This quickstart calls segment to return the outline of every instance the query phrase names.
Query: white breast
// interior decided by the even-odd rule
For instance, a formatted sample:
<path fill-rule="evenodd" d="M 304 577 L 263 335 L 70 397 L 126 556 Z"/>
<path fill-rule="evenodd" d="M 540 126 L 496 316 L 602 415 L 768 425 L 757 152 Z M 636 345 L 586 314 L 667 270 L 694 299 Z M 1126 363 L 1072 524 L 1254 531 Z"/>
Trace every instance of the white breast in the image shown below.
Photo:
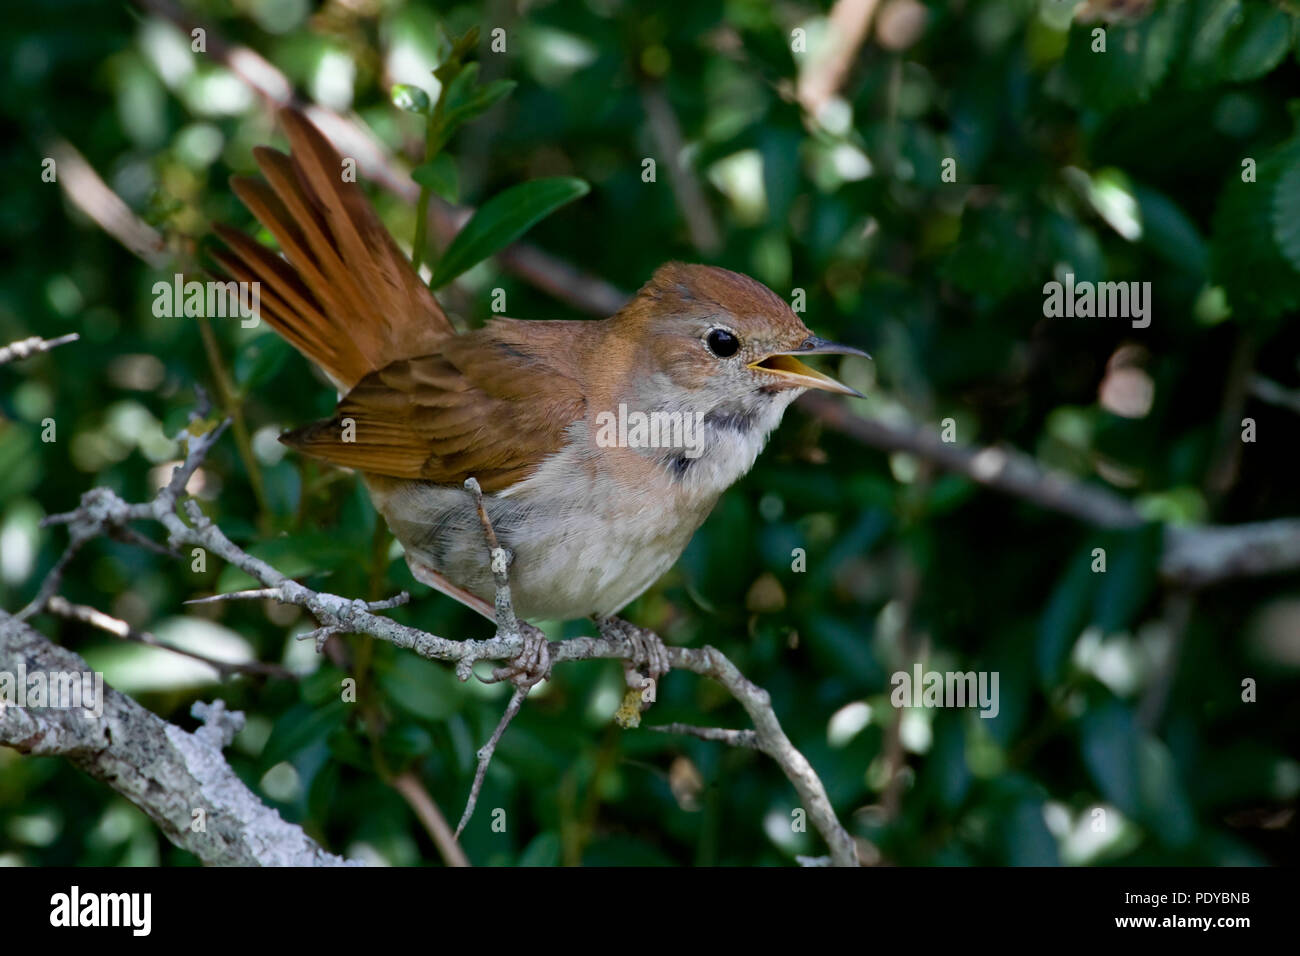
<path fill-rule="evenodd" d="M 725 425 L 707 427 L 702 454 L 682 467 L 673 465 L 671 453 L 635 483 L 617 482 L 600 464 L 603 451 L 589 442 L 586 422 L 571 424 L 565 448 L 542 463 L 532 476 L 484 500 L 499 539 L 515 556 L 510 575 L 516 612 L 525 619 L 563 620 L 616 614 L 672 566 L 725 489 L 749 470 L 789 400 L 743 430 Z M 465 490 L 412 481 L 372 498 L 405 549 L 458 585 L 491 602 L 495 591 L 487 562 L 487 549 L 471 498 Z"/>

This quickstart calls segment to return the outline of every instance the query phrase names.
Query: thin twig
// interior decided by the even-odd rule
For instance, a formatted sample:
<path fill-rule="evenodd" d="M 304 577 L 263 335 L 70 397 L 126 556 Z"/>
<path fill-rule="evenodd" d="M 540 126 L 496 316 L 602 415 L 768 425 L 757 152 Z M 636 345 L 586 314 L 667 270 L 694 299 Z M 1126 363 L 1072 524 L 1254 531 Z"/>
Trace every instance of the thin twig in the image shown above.
<path fill-rule="evenodd" d="M 131 209 L 100 177 L 91 165 L 72 144 L 63 139 L 56 139 L 47 145 L 50 157 L 54 159 L 58 182 L 68 201 L 81 210 L 123 246 L 154 269 L 161 269 L 169 259 L 164 236 L 137 217 Z"/>
<path fill-rule="evenodd" d="M 50 600 L 56 593 L 61 583 L 64 571 L 84 545 L 99 532 L 80 532 L 74 528 L 67 547 L 43 580 L 34 598 L 14 615 L 17 620 L 23 621 L 44 610 Z"/>
<path fill-rule="evenodd" d="M 1300 389 L 1289 389 L 1278 383 L 1261 375 L 1255 374 L 1249 379 L 1249 393 L 1254 397 L 1266 403 L 1300 414 Z"/>
<path fill-rule="evenodd" d="M 138 630 L 126 622 L 90 606 L 71 603 L 61 596 L 52 595 L 43 609 L 54 615 L 88 624 L 124 640 L 165 650 L 203 663 L 213 668 L 223 677 L 239 674 L 297 679 L 292 671 L 278 665 L 258 661 L 230 662 L 217 659 L 164 642 L 151 633 Z"/>
<path fill-rule="evenodd" d="M 190 599 L 182 602 L 187 605 L 196 605 L 238 600 L 254 600 L 279 597 L 279 588 L 261 588 L 233 592 L 221 593 L 199 598 Z"/>
<path fill-rule="evenodd" d="M 470 861 L 458 841 L 459 831 L 453 833 L 441 811 L 419 779 L 413 772 L 407 771 L 392 778 L 389 783 L 407 802 L 422 824 L 447 864 L 456 867 L 470 867 Z"/>
<path fill-rule="evenodd" d="M 0 348 L 0 365 L 26 358 L 78 340 L 80 334 L 74 332 L 51 339 L 44 339 L 39 336 L 34 336 L 14 342 Z"/>
<path fill-rule="evenodd" d="M 477 753 L 477 764 L 474 778 L 464 811 L 455 832 L 457 840 L 473 814 L 487 769 L 495 752 L 496 746 L 508 725 L 518 713 L 528 693 L 528 688 L 516 686 L 505 711 L 488 741 Z"/>
<path fill-rule="evenodd" d="M 647 85 L 642 90 L 642 100 L 649 123 L 649 128 L 656 148 L 668 166 L 669 177 L 677 204 L 686 222 L 691 241 L 697 250 L 712 255 L 720 249 L 722 242 L 718 227 L 710 210 L 706 196 L 697 176 L 686 160 L 684 144 L 680 124 L 669 100 L 660 85 Z"/>
<path fill-rule="evenodd" d="M 687 735 L 703 740 L 721 742 L 737 748 L 761 750 L 757 735 L 753 730 L 703 727 L 676 722 L 664 725 L 648 726 L 647 730 L 663 733 Z"/>
<path fill-rule="evenodd" d="M 808 114 L 815 118 L 830 99 L 840 90 L 867 35 L 877 0 L 837 0 L 830 13 L 827 29 L 827 48 L 821 55 L 804 59 L 797 84 L 797 98 Z"/>

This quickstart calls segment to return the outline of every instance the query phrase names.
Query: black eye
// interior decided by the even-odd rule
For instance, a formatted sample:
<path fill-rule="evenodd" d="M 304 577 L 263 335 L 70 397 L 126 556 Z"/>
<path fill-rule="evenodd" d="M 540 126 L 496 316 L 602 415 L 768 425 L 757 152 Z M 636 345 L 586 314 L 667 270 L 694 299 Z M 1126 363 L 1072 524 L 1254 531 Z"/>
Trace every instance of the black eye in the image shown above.
<path fill-rule="evenodd" d="M 718 328 L 712 330 L 707 334 L 706 343 L 709 349 L 714 355 L 724 358 L 735 355 L 740 346 L 739 339 L 731 332 L 725 329 Z"/>

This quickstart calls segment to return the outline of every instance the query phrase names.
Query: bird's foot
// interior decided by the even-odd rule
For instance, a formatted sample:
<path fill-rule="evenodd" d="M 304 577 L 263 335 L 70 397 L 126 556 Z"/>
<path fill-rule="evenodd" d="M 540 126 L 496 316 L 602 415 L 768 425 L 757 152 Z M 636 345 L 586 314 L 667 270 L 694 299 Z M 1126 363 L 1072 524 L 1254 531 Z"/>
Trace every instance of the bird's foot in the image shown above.
<path fill-rule="evenodd" d="M 595 618 L 596 626 L 601 636 L 606 639 L 626 641 L 632 645 L 634 653 L 633 659 L 624 661 L 625 677 L 630 688 L 646 691 L 642 696 L 641 710 L 646 710 L 655 698 L 654 690 L 658 683 L 671 669 L 669 653 L 662 640 L 652 631 L 638 627 L 618 617 Z M 639 672 L 645 668 L 645 677 Z"/>
<path fill-rule="evenodd" d="M 534 626 L 523 621 L 518 621 L 517 625 L 524 643 L 518 655 L 504 665 L 493 670 L 492 682 L 507 680 L 522 690 L 527 690 L 539 682 L 550 677 L 552 665 L 548 640 L 543 632 Z"/>

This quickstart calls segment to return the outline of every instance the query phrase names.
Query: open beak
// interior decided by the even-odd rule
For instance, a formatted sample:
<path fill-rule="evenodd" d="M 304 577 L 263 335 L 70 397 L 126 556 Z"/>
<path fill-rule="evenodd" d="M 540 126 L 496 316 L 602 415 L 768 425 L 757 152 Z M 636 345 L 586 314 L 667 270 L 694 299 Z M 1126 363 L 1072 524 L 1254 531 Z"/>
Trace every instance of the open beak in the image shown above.
<path fill-rule="evenodd" d="M 870 358 L 869 354 L 854 347 L 843 345 L 815 336 L 810 336 L 796 349 L 785 352 L 775 353 L 749 365 L 751 369 L 761 370 L 779 376 L 783 384 L 789 387 L 803 387 L 864 398 L 860 392 L 814 369 L 800 361 L 798 357 L 815 354 L 831 354 L 854 355 Z"/>

